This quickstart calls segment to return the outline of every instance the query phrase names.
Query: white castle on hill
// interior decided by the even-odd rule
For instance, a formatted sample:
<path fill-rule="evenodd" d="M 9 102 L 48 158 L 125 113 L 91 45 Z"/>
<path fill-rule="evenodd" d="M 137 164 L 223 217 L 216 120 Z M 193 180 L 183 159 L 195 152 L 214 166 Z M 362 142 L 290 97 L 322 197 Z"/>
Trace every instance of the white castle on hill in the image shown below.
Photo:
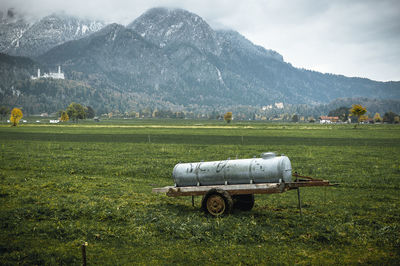
<path fill-rule="evenodd" d="M 62 67 L 58 66 L 58 72 L 53 73 L 53 72 L 45 73 L 41 76 L 39 67 L 38 69 L 37 76 L 31 76 L 31 79 L 35 80 L 37 79 L 44 78 L 61 79 L 65 79 L 64 75 L 65 74 L 61 72 L 61 68 Z"/>
<path fill-rule="evenodd" d="M 284 104 L 281 102 L 277 103 L 274 103 L 274 105 L 270 104 L 272 105 L 263 106 L 262 109 L 263 111 L 273 109 L 275 107 L 277 109 L 282 109 L 284 108 Z"/>

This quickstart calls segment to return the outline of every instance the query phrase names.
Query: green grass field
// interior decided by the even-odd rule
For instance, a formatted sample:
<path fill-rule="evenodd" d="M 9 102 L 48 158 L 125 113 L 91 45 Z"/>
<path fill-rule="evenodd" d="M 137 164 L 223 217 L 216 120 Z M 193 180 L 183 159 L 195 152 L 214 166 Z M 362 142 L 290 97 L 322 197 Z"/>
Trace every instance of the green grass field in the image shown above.
<path fill-rule="evenodd" d="M 400 125 L 363 125 L 356 129 L 351 125 L 328 125 L 249 123 L 234 123 L 228 126 L 221 122 L 193 121 L 143 121 L 134 120 L 109 123 L 53 125 L 24 125 L 14 128 L 7 125 L 0 125 L 0 235 L 0 265 L 32 264 L 81 264 L 80 244 L 87 242 L 87 260 L 89 265 L 162 264 L 386 264 L 399 265 L 400 254 Z M 299 216 L 296 191 L 271 195 L 256 195 L 255 207 L 249 212 L 238 211 L 221 218 L 208 217 L 200 209 L 201 198 L 197 197 L 193 208 L 190 197 L 172 198 L 151 193 L 152 188 L 173 185 L 171 175 L 174 165 L 179 162 L 218 160 L 229 158 L 249 158 L 268 150 L 289 156 L 292 168 L 299 173 L 340 183 L 339 187 L 301 189 L 303 205 L 303 220 Z"/>

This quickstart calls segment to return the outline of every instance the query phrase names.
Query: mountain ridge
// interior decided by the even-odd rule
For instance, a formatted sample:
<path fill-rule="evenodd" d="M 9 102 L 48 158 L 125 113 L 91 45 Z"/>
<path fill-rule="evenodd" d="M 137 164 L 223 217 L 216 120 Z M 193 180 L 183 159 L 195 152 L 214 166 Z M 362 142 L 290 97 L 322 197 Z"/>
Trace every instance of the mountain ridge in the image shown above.
<path fill-rule="evenodd" d="M 10 55 L 34 57 L 39 55 L 58 45 L 59 45 L 67 41 L 74 40 L 81 38 L 99 30 L 105 25 L 102 22 L 85 19 L 81 19 L 76 17 L 63 14 L 52 14 L 32 22 L 25 21 L 23 17 L 12 19 L 3 18 L 0 22 L 0 35 L 4 37 L 0 41 L 0 52 L 6 53 Z"/>
<path fill-rule="evenodd" d="M 253 44 L 238 32 L 231 30 L 214 30 L 200 17 L 186 10 L 157 8 L 149 10 L 126 26 L 114 23 L 76 40 L 69 40 L 34 58 L 45 67 L 52 68 L 61 65 L 68 79 L 84 82 L 104 95 L 126 95 L 115 102 L 114 107 L 122 112 L 136 109 L 148 105 L 152 108 L 163 109 L 208 111 L 232 109 L 245 106 L 253 110 L 278 102 L 289 104 L 326 104 L 337 98 L 360 97 L 391 99 L 400 99 L 400 82 L 379 82 L 361 78 L 349 78 L 341 75 L 327 74 L 296 68 L 283 60 L 283 56 L 276 52 Z"/>

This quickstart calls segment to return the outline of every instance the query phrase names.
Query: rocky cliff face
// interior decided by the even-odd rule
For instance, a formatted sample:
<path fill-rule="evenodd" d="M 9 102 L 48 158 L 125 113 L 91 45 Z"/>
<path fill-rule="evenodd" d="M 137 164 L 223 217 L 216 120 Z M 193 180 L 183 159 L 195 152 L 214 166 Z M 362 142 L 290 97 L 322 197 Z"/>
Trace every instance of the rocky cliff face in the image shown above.
<path fill-rule="evenodd" d="M 15 18 L 3 17 L 0 23 L 0 52 L 6 53 L 12 55 L 35 57 L 43 53 L 56 46 L 71 40 L 76 40 L 88 35 L 101 29 L 104 25 L 103 22 L 84 20 L 69 16 L 63 15 L 51 15 L 34 22 L 26 22 L 23 17 Z"/>
<path fill-rule="evenodd" d="M 144 38 L 162 48 L 165 47 L 180 45 L 189 45 L 195 47 L 203 52 L 219 55 L 220 49 L 217 37 L 215 32 L 202 18 L 197 15 L 181 9 L 152 8 L 148 11 L 128 25 L 127 28 L 131 29 L 139 33 Z"/>

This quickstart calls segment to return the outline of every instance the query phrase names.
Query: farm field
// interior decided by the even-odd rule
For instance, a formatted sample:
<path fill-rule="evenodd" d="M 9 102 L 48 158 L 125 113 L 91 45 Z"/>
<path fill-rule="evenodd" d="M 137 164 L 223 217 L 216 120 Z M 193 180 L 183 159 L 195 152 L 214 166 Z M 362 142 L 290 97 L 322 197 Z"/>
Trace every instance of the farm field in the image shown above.
<path fill-rule="evenodd" d="M 28 264 L 77 265 L 82 262 L 80 244 L 87 242 L 87 264 L 115 265 L 138 264 L 154 265 L 165 264 L 357 264 L 380 264 L 399 265 L 400 254 L 400 125 L 362 125 L 355 129 L 353 125 L 322 125 L 237 122 L 227 125 L 222 122 L 163 120 L 130 121 L 52 125 L 39 125 L 25 124 L 18 127 L 0 126 L 0 265 Z M 180 162 L 191 162 L 254 157 L 270 150 L 289 157 L 294 171 L 317 178 L 322 178 L 341 184 L 336 187 L 302 188 L 303 219 L 299 214 L 296 191 L 269 195 L 256 195 L 255 207 L 249 212 L 234 211 L 231 215 L 214 219 L 200 211 L 201 198 L 196 196 L 194 208 L 190 197 L 172 198 L 151 193 L 152 188 L 173 185 L 171 174 L 174 165 Z"/>

